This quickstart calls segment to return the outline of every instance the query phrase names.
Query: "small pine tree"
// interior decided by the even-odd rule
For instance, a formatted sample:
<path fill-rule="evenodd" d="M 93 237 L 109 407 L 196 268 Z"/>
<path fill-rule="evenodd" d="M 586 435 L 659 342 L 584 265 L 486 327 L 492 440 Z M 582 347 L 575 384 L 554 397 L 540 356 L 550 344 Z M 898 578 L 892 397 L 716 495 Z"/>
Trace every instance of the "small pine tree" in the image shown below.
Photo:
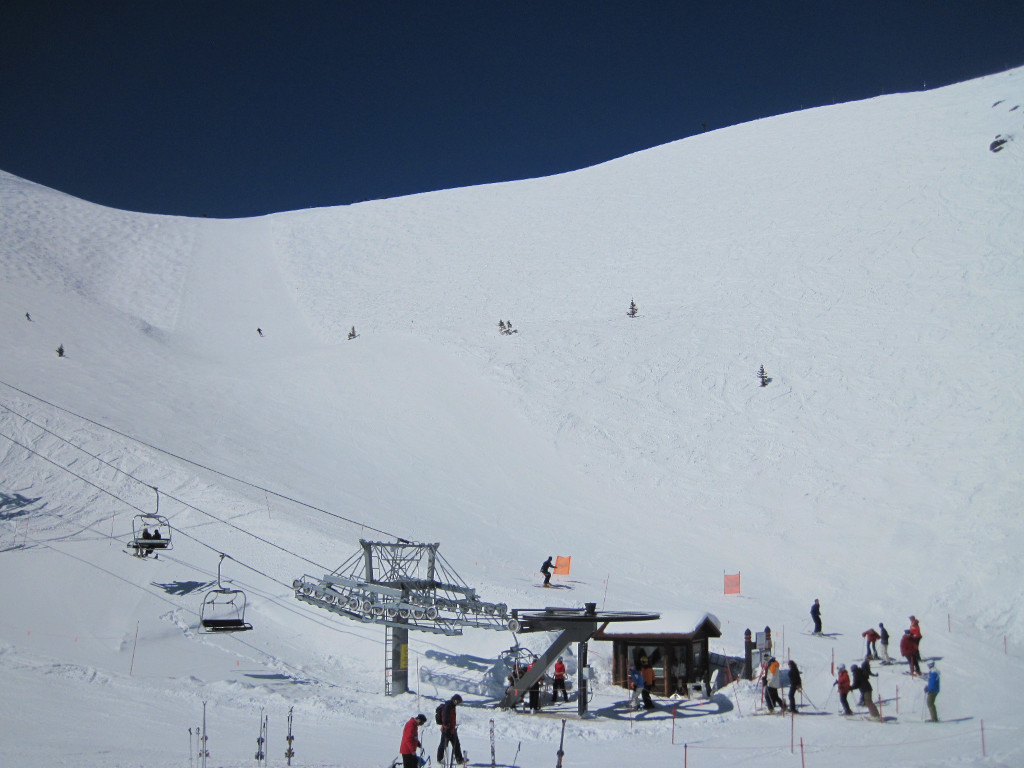
<path fill-rule="evenodd" d="M 636 305 L 634 300 L 631 299 L 630 307 L 627 313 L 629 317 L 633 318 L 637 316 L 638 309 Z"/>
<path fill-rule="evenodd" d="M 766 387 L 768 382 L 768 377 L 762 364 L 759 370 L 757 375 L 761 382 L 761 387 Z"/>
<path fill-rule="evenodd" d="M 60 357 L 61 358 L 65 356 L 65 352 L 64 348 L 62 344 L 60 344 L 56 351 L 59 358 Z"/>
<path fill-rule="evenodd" d="M 348 340 L 351 340 L 357 337 L 357 334 L 355 329 L 353 325 L 348 335 Z"/>
<path fill-rule="evenodd" d="M 503 320 L 499 320 L 498 327 L 499 327 L 499 331 L 502 335 L 506 333 L 506 328 L 505 324 Z"/>

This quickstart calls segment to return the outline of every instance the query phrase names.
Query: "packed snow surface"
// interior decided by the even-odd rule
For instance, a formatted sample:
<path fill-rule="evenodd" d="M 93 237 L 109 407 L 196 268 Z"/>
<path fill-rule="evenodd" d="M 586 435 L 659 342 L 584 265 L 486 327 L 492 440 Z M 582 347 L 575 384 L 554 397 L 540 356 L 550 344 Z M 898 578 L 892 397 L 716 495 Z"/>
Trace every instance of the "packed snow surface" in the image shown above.
<path fill-rule="evenodd" d="M 0 765 L 69 767 L 195 765 L 205 702 L 210 766 L 253 765 L 261 713 L 269 723 L 268 764 L 283 765 L 287 711 L 293 711 L 295 766 L 390 766 L 406 719 L 461 691 L 460 735 L 473 763 L 489 765 L 492 720 L 498 766 L 553 765 L 566 716 L 564 766 L 796 766 L 883 766 L 1024 765 L 1020 696 L 1024 680 L 1024 481 L 1024 69 L 953 86 L 795 113 L 708 133 L 566 175 L 241 220 L 186 219 L 109 210 L 0 172 L 0 685 Z M 744 629 L 773 628 L 776 655 L 803 669 L 805 706 L 797 718 L 763 717 L 757 685 L 744 681 L 718 689 L 710 700 L 660 699 L 652 712 L 630 712 L 612 678 L 609 643 L 592 641 L 593 717 L 578 719 L 575 703 L 534 716 L 496 709 L 498 654 L 516 641 L 510 633 L 470 629 L 457 638 L 412 632 L 409 662 L 413 693 L 384 696 L 384 631 L 296 601 L 291 580 L 332 571 L 360 550 L 359 540 L 393 541 L 439 542 L 442 556 L 486 600 L 526 609 L 551 605 L 660 612 L 659 630 L 685 633 L 707 611 L 722 622 L 713 652 L 741 656 Z M 938 725 L 923 724 L 924 686 L 901 666 L 875 666 L 885 723 L 838 717 L 832 665 L 863 658 L 862 632 L 883 620 L 897 642 L 912 613 L 922 621 L 922 653 L 942 670 Z M 201 598 L 216 580 L 220 552 L 223 581 L 245 592 L 251 632 L 215 636 L 198 632 Z M 125 554 L 135 515 L 157 511 L 173 525 L 173 550 L 143 561 Z M 549 555 L 572 555 L 568 589 L 540 590 L 539 564 Z M 828 638 L 810 637 L 809 605 L 818 597 Z M 742 573 L 741 595 L 723 595 L 723 574 Z M 524 633 L 518 641 L 539 653 L 552 638 Z M 423 738 L 430 754 L 438 741 L 432 723 Z"/>

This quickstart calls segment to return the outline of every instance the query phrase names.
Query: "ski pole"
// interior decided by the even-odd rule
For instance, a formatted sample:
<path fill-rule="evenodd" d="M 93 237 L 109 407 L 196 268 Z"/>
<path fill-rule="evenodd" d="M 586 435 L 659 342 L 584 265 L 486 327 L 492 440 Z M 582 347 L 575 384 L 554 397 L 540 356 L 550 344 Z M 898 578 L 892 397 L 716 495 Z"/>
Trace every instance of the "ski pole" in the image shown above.
<path fill-rule="evenodd" d="M 512 768 L 516 768 L 516 763 L 521 746 L 521 740 L 517 745 L 517 749 L 513 760 L 512 767 Z"/>

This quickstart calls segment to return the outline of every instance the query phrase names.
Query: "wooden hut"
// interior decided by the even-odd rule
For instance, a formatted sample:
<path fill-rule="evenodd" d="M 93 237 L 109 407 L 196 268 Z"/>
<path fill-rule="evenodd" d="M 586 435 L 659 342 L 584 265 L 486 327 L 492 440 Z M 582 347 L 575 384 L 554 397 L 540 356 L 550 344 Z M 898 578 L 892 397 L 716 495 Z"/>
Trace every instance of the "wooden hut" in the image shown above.
<path fill-rule="evenodd" d="M 655 670 L 655 683 L 652 691 L 655 695 L 668 696 L 677 693 L 688 696 L 700 689 L 702 695 L 709 695 L 711 674 L 709 639 L 722 636 L 719 620 L 711 614 L 705 614 L 690 632 L 668 631 L 668 623 L 664 617 L 653 627 L 648 623 L 643 624 L 645 632 L 615 632 L 599 631 L 592 639 L 610 641 L 613 645 L 613 682 L 628 688 L 628 674 L 630 666 L 641 667 L 645 662 Z"/>

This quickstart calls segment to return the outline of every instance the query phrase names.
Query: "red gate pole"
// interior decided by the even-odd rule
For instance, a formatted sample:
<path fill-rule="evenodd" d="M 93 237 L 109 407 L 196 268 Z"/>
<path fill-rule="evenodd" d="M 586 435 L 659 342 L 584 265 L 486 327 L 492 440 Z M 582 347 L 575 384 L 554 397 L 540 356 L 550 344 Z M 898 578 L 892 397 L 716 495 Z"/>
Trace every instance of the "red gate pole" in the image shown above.
<path fill-rule="evenodd" d="M 805 765 L 804 744 L 801 736 L 800 742 L 801 750 L 801 764 L 802 768 L 806 768 Z"/>
<path fill-rule="evenodd" d="M 982 719 L 981 722 L 981 731 L 982 753 L 983 757 L 987 756 L 986 755 L 985 741 L 984 730 L 984 724 Z"/>

